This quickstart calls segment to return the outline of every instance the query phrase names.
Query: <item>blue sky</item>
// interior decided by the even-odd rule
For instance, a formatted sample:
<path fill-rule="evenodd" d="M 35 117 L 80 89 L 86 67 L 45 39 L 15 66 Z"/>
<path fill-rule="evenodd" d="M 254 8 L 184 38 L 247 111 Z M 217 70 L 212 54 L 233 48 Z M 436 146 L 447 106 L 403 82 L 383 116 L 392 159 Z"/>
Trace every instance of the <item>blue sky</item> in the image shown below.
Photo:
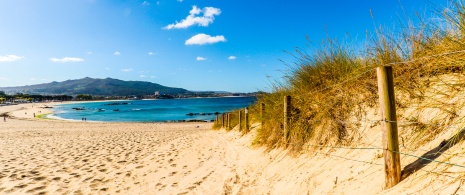
<path fill-rule="evenodd" d="M 395 31 L 402 28 L 398 21 L 408 15 L 413 17 L 416 13 L 428 17 L 433 14 L 431 3 L 441 8 L 447 7 L 447 0 L 426 1 L 422 0 L 353 0 L 307 0 L 271 1 L 229 0 L 82 0 L 0 0 L 0 87 L 28 85 L 88 77 L 97 78 L 114 78 L 124 80 L 148 81 L 167 86 L 184 88 L 190 90 L 207 90 L 241 92 L 251 92 L 259 90 L 269 91 L 269 79 L 279 79 L 287 67 L 281 60 L 291 65 L 295 60 L 283 51 L 291 51 L 296 47 L 305 47 L 307 35 L 315 47 L 327 36 L 343 40 L 348 34 L 354 47 L 363 43 L 367 31 L 372 33 L 376 27 L 383 26 Z M 370 16 L 370 9 L 374 17 Z"/>

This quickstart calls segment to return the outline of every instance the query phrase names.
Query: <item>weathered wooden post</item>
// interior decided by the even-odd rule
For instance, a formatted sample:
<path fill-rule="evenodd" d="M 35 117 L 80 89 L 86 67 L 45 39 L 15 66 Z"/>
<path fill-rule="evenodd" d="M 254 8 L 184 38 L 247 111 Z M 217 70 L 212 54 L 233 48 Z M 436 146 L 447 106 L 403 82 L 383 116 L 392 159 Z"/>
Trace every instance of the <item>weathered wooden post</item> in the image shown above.
<path fill-rule="evenodd" d="M 232 129 L 229 127 L 231 127 L 230 125 L 231 117 L 231 113 L 228 112 L 227 115 L 227 125 L 226 129 L 228 130 Z"/>
<path fill-rule="evenodd" d="M 390 188 L 394 186 L 401 181 L 401 170 L 399 150 L 398 139 L 398 134 L 397 125 L 395 104 L 394 87 L 393 80 L 392 67 L 389 66 L 377 67 L 378 89 L 379 97 L 382 121 L 381 122 L 382 130 L 382 134 L 385 164 L 385 188 Z"/>
<path fill-rule="evenodd" d="M 247 131 L 249 131 L 249 119 L 248 108 L 246 107 L 244 111 L 245 113 L 245 122 L 244 120 L 245 124 L 245 131 L 249 132 Z"/>
<path fill-rule="evenodd" d="M 288 138 L 289 134 L 290 116 L 291 118 L 290 110 L 292 105 L 291 104 L 291 96 L 284 96 L 284 106 L 283 125 L 284 135 L 286 139 Z"/>
<path fill-rule="evenodd" d="M 264 117 L 265 107 L 265 103 L 261 103 L 260 115 L 261 119 L 261 128 L 263 128 L 264 124 Z"/>
<path fill-rule="evenodd" d="M 239 129 L 239 131 L 242 131 L 242 124 L 241 126 L 242 123 L 241 118 L 242 118 L 241 114 L 242 116 L 242 112 L 240 109 L 238 112 L 238 117 L 239 123 L 238 121 L 239 125 L 238 123 Z"/>
<path fill-rule="evenodd" d="M 225 113 L 223 113 L 222 116 L 222 128 L 225 128 Z"/>

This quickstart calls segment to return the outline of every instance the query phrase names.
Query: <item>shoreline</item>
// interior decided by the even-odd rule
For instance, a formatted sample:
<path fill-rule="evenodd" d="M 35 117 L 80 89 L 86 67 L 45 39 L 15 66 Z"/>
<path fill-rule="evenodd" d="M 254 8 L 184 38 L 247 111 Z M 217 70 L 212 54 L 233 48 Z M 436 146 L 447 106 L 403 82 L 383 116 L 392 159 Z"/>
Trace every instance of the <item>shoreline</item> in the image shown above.
<path fill-rule="evenodd" d="M 4 106 L 0 106 L 1 114 L 5 113 L 15 118 L 22 119 L 48 120 L 53 120 L 73 122 L 87 122 L 110 123 L 213 123 L 212 121 L 202 120 L 178 120 L 156 121 L 104 121 L 88 120 L 84 121 L 76 119 L 67 119 L 59 117 L 54 115 L 54 111 L 50 108 L 43 108 L 46 107 L 52 107 L 67 104 L 72 104 L 100 102 L 109 102 L 107 101 L 68 101 L 66 102 L 53 102 L 27 103 L 19 104 Z M 43 104 L 43 107 L 39 106 Z"/>

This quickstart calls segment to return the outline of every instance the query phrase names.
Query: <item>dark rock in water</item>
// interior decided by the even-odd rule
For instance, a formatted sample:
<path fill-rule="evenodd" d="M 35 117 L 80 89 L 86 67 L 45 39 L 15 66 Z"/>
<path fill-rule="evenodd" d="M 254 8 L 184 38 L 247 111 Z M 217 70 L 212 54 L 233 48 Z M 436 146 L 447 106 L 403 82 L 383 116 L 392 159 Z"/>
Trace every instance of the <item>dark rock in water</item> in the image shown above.
<path fill-rule="evenodd" d="M 123 102 L 122 105 L 127 105 L 128 103 L 127 102 Z"/>
<path fill-rule="evenodd" d="M 214 113 L 207 113 L 207 115 L 212 115 Z"/>
<path fill-rule="evenodd" d="M 83 108 L 73 108 L 71 109 L 78 110 L 85 110 L 84 106 Z"/>
<path fill-rule="evenodd" d="M 199 115 L 206 115 L 206 113 L 202 113 Z"/>
<path fill-rule="evenodd" d="M 213 113 L 216 115 L 217 115 L 221 114 L 218 112 Z"/>
<path fill-rule="evenodd" d="M 189 120 L 186 122 L 206 122 L 208 121 L 200 120 Z"/>
<path fill-rule="evenodd" d="M 214 122 L 214 120 L 210 120 L 210 122 Z"/>
<path fill-rule="evenodd" d="M 196 115 L 192 113 L 189 113 L 185 115 L 190 116 Z"/>
<path fill-rule="evenodd" d="M 114 109 L 116 110 L 112 110 L 115 111 L 119 111 L 119 109 Z"/>

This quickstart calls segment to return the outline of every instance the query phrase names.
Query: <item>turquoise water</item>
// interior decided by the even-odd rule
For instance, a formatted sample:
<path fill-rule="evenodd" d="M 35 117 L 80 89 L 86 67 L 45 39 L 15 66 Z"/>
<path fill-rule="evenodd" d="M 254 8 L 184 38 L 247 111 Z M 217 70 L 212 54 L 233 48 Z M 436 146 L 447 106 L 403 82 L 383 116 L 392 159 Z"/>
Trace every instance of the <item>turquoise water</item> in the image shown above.
<path fill-rule="evenodd" d="M 74 120 L 81 120 L 86 117 L 88 121 L 125 122 L 158 122 L 167 121 L 190 120 L 202 120 L 209 121 L 215 119 L 215 112 L 221 113 L 230 111 L 235 109 L 247 107 L 254 103 L 256 97 L 223 97 L 221 98 L 203 98 L 181 99 L 147 100 L 110 101 L 100 102 L 87 102 L 72 104 L 64 104 L 57 107 L 53 108 L 54 112 L 52 118 L 56 118 Z M 72 108 L 78 108 L 83 110 L 77 110 Z M 194 115 L 186 115 L 191 113 Z"/>

